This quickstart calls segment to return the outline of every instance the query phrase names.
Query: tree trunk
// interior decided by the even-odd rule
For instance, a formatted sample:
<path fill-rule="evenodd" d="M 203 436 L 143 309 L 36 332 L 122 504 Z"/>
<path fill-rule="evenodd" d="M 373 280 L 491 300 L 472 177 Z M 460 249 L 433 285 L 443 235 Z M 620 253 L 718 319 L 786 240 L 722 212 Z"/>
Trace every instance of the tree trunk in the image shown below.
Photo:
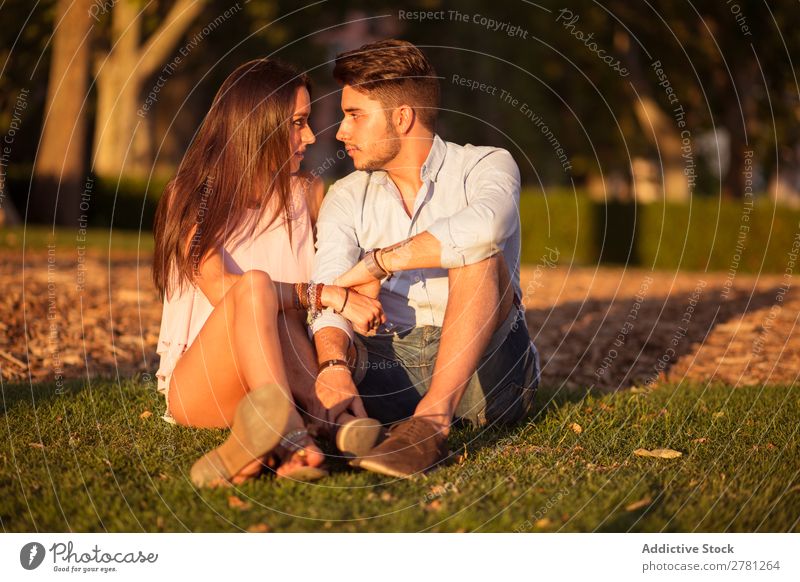
<path fill-rule="evenodd" d="M 759 73 L 756 64 L 750 63 L 744 71 L 742 66 L 733 70 L 733 78 L 729 82 L 735 82 L 736 87 L 725 84 L 724 91 L 728 96 L 725 102 L 721 120 L 729 135 L 729 164 L 726 174 L 723 179 L 722 190 L 724 197 L 730 199 L 742 199 L 745 195 L 745 162 L 748 150 L 753 148 L 748 143 L 748 132 L 753 121 L 757 115 L 757 104 L 754 96 L 756 92 L 748 87 L 747 79 L 751 79 Z"/>
<path fill-rule="evenodd" d="M 165 64 L 172 51 L 191 23 L 203 9 L 204 3 L 197 0 L 178 0 L 161 25 L 142 46 L 140 3 L 136 0 L 120 0 L 113 5 L 111 51 L 100 58 L 96 75 L 98 97 L 94 144 L 93 165 L 96 175 L 116 180 L 122 175 L 147 175 L 153 162 L 151 131 L 152 125 L 146 117 L 152 114 L 151 107 L 156 103 L 144 102 L 143 92 L 150 93 L 150 87 L 144 86 Z M 169 72 L 162 72 L 159 78 L 168 81 Z"/>
<path fill-rule="evenodd" d="M 93 0 L 59 0 L 58 5 L 41 141 L 34 167 L 34 186 L 27 215 L 30 220 L 44 222 L 54 222 L 61 225 L 77 225 L 81 190 L 84 182 L 86 125 L 85 112 L 89 74 L 91 19 L 89 12 Z"/>
<path fill-rule="evenodd" d="M 689 181 L 684 172 L 687 161 L 682 156 L 682 140 L 671 111 L 669 115 L 658 103 L 643 72 L 638 52 L 625 31 L 617 31 L 614 38 L 616 47 L 626 54 L 626 59 L 636 91 L 633 97 L 632 104 L 635 115 L 644 135 L 658 150 L 659 162 L 662 169 L 661 176 L 664 198 L 670 201 L 687 202 L 691 193 Z"/>
<path fill-rule="evenodd" d="M 112 179 L 117 179 L 126 163 L 126 154 L 129 150 L 137 118 L 137 101 L 141 88 L 140 74 L 136 71 L 139 58 L 140 35 L 139 10 L 136 1 L 124 0 L 115 4 L 112 13 L 112 30 L 111 39 L 112 49 L 99 63 L 99 68 L 96 74 L 97 98 L 97 108 L 94 141 L 93 167 L 96 174 Z"/>

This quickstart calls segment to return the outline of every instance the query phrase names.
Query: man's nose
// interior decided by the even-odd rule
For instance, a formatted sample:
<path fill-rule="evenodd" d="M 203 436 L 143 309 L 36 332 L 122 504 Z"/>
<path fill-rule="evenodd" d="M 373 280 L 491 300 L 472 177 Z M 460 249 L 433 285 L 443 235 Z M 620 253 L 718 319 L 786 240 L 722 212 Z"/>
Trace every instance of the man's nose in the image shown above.
<path fill-rule="evenodd" d="M 345 122 L 346 121 L 342 120 L 339 125 L 335 138 L 340 141 L 345 141 L 349 136 L 346 130 L 345 126 Z"/>

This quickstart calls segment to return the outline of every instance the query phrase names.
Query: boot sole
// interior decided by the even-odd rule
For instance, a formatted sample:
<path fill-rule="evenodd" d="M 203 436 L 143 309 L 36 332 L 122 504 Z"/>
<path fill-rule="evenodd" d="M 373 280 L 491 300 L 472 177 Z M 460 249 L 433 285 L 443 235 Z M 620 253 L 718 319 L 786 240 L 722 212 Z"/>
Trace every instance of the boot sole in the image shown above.
<path fill-rule="evenodd" d="M 219 481 L 228 482 L 248 464 L 268 454 L 278 445 L 286 429 L 294 405 L 277 384 L 271 384 L 250 392 L 238 404 L 231 428 L 231 433 L 224 443 L 201 457 L 193 466 L 190 473 L 191 480 L 198 487 L 210 486 Z"/>

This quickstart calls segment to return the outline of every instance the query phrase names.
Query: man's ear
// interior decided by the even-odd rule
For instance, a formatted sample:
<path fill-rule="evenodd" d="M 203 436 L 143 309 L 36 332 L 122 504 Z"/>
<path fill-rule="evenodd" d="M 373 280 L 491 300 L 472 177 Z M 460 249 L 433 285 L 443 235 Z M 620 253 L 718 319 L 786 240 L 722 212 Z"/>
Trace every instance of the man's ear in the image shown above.
<path fill-rule="evenodd" d="M 400 105 L 393 110 L 392 117 L 392 122 L 396 131 L 401 134 L 405 134 L 409 132 L 413 126 L 415 121 L 415 112 L 409 105 Z"/>

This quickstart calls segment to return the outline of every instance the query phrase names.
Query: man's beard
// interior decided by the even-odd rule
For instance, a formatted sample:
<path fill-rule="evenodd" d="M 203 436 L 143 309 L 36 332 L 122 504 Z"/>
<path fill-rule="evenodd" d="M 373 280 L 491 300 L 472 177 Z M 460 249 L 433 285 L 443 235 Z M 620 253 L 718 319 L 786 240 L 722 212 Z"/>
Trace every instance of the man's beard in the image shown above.
<path fill-rule="evenodd" d="M 379 142 L 380 145 L 375 145 L 375 152 L 371 158 L 361 162 L 357 165 L 354 164 L 357 170 L 368 171 L 382 170 L 386 164 L 395 158 L 401 149 L 399 135 L 396 130 L 391 124 L 387 124 L 387 132 L 385 138 Z"/>

